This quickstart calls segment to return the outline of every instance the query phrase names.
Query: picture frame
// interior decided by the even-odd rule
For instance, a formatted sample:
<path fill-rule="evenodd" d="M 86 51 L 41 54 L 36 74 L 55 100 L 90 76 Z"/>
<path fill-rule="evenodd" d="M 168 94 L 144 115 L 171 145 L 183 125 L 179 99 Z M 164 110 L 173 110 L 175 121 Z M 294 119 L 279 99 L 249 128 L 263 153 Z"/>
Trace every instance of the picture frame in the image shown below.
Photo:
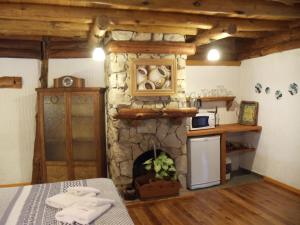
<path fill-rule="evenodd" d="M 248 125 L 253 126 L 257 125 L 258 113 L 259 106 L 258 102 L 252 101 L 241 101 L 240 107 L 239 118 L 239 124 L 244 125 Z"/>
<path fill-rule="evenodd" d="M 176 75 L 177 67 L 175 59 L 136 59 L 131 62 L 130 66 L 131 68 L 131 92 L 132 96 L 168 96 L 172 95 L 176 93 Z"/>

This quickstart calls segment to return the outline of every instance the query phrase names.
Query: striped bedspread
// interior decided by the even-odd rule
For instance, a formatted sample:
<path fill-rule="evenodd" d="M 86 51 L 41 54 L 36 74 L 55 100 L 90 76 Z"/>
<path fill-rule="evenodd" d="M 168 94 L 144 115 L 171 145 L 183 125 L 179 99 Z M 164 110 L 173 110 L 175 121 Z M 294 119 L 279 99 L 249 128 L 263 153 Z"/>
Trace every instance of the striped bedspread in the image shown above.
<path fill-rule="evenodd" d="M 12 188 L 0 188 L 0 225 L 56 225 L 60 224 L 55 219 L 55 215 L 58 210 L 45 205 L 45 199 L 61 192 L 65 192 L 68 187 L 83 186 L 95 187 L 101 191 L 100 196 L 106 198 L 114 199 L 117 203 L 111 209 L 92 223 L 94 225 L 134 225 L 113 183 L 110 179 L 102 178 L 98 178 L 96 179 L 92 179 L 62 182 L 27 186 Z"/>

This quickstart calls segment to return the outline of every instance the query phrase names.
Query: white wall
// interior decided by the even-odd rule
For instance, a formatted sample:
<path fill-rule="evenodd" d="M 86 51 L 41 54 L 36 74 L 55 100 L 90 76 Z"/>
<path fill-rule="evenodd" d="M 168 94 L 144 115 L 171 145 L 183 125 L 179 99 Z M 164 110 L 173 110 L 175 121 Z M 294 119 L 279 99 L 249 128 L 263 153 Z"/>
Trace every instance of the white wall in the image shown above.
<path fill-rule="evenodd" d="M 0 160 L 0 184 L 27 182 L 31 180 L 32 161 L 35 133 L 35 116 L 36 96 L 35 89 L 38 85 L 40 62 L 39 60 L 29 59 L 16 59 L 0 58 L 0 76 L 21 76 L 23 80 L 23 85 L 22 89 L 6 89 L 0 88 Z"/>
<path fill-rule="evenodd" d="M 59 77 L 67 75 L 71 75 L 79 77 L 85 79 L 86 87 L 105 87 L 104 72 L 104 62 L 99 61 L 95 61 L 91 59 L 85 58 L 80 59 L 53 59 L 49 60 L 49 81 L 48 86 L 51 87 L 53 86 L 53 79 Z"/>
<path fill-rule="evenodd" d="M 219 85 L 223 85 L 226 89 L 232 91 L 235 96 L 237 96 L 236 101 L 239 102 L 239 91 L 240 71 L 240 67 L 234 66 L 188 66 L 186 70 L 186 84 L 187 94 L 194 92 L 197 94 L 201 93 L 201 89 L 214 89 Z M 236 123 L 237 119 L 236 110 L 237 105 L 233 103 L 233 106 L 230 111 L 227 111 L 226 107 L 224 102 L 219 102 L 217 103 L 204 103 L 203 106 L 204 109 L 212 109 L 216 106 L 218 106 L 220 117 L 220 124 Z"/>
<path fill-rule="evenodd" d="M 0 184 L 5 184 L 25 182 L 31 182 L 33 151 L 34 147 L 35 129 L 36 95 L 35 89 L 39 84 L 38 80 L 40 75 L 40 61 L 31 59 L 12 59 L 0 58 L 0 76 L 14 76 L 18 75 L 23 77 L 23 89 L 0 89 L 0 179 Z M 54 59 L 49 61 L 49 87 L 53 86 L 53 78 L 59 77 L 65 75 L 74 75 L 86 79 L 86 87 L 104 87 L 104 62 L 96 62 L 91 59 Z"/>
<path fill-rule="evenodd" d="M 227 90 L 232 91 L 234 96 L 236 96 L 234 103 L 229 111 L 227 110 L 225 102 L 221 102 L 203 103 L 201 109 L 208 110 L 214 110 L 214 107 L 218 106 L 218 112 L 220 120 L 220 124 L 237 123 L 237 111 L 239 106 L 236 102 L 240 102 L 239 95 L 240 90 L 239 86 L 240 78 L 240 67 L 236 66 L 188 66 L 186 70 L 186 85 L 187 95 L 193 92 L 197 94 L 201 94 L 201 89 L 214 89 L 220 85 L 224 86 Z M 232 170 L 236 170 L 239 168 L 240 160 L 240 154 L 232 154 L 228 157 L 232 160 Z"/>
<path fill-rule="evenodd" d="M 241 165 L 253 171 L 280 181 L 289 185 L 300 188 L 300 94 L 292 96 L 288 93 L 288 88 L 289 84 L 294 82 L 300 85 L 300 49 L 296 49 L 244 61 L 241 66 L 241 99 L 259 101 L 259 113 L 258 122 L 263 128 L 260 138 L 251 136 L 255 139 L 259 138 L 258 147 L 255 153 L 250 153 L 242 157 Z M 259 81 L 264 87 L 269 86 L 271 89 L 271 94 L 267 95 L 265 93 L 257 94 L 254 90 L 254 86 Z M 282 90 L 284 97 L 280 100 L 276 100 L 274 94 L 277 89 Z"/>

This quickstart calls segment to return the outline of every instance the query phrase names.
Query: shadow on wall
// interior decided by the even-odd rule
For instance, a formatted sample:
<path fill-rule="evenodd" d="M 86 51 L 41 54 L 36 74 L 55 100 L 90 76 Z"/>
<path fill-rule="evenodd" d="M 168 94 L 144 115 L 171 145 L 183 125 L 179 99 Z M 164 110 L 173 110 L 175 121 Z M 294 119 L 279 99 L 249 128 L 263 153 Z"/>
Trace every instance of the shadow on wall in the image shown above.
<path fill-rule="evenodd" d="M 240 158 L 240 164 L 242 168 L 252 171 L 253 167 L 254 160 L 257 154 L 261 154 L 261 151 L 258 151 L 259 139 L 260 141 L 261 136 L 261 132 L 257 133 L 253 133 L 245 133 L 243 137 L 243 142 L 249 144 L 255 148 L 256 148 L 256 150 L 252 152 L 244 153 Z M 264 172 L 266 168 L 263 168 L 263 170 Z M 263 166 L 266 167 L 266 164 Z M 261 174 L 259 175 L 263 175 L 265 174 Z M 243 159 L 245 158 L 246 160 Z M 254 170 L 253 172 L 255 172 Z M 263 133 L 263 130 L 262 131 Z"/>
<path fill-rule="evenodd" d="M 17 105 L 18 115 L 19 117 L 17 122 L 18 126 L 17 130 L 18 130 L 17 142 L 18 144 L 18 167 L 20 170 L 20 177 L 25 181 L 31 180 L 31 173 L 28 173 L 28 171 L 31 171 L 32 165 L 34 147 L 35 129 L 35 115 L 36 95 L 34 94 L 23 95 L 25 96 L 20 96 L 17 100 L 18 104 Z M 25 91 L 27 90 L 22 90 Z"/>

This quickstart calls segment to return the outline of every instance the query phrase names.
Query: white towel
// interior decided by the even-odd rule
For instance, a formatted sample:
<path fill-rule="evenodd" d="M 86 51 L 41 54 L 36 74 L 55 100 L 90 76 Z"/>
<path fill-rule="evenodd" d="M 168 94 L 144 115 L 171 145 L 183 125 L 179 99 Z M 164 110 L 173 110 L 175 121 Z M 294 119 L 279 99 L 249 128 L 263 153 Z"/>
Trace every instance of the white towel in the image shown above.
<path fill-rule="evenodd" d="M 88 224 L 95 220 L 97 218 L 102 215 L 108 210 L 111 208 L 112 204 L 110 204 L 110 203 L 95 207 L 89 207 L 85 206 L 80 203 L 77 203 L 72 206 L 64 209 L 63 210 L 56 213 L 55 218 L 60 222 L 72 224 L 72 223 L 76 222 L 80 224 Z"/>
<path fill-rule="evenodd" d="M 87 197 L 87 198 L 96 196 L 96 194 L 94 193 L 90 193 L 83 196 L 82 197 L 67 193 L 61 193 L 59 194 L 58 194 L 46 199 L 46 203 L 48 206 L 56 208 L 61 209 L 69 207 L 79 201 L 83 198 Z"/>
<path fill-rule="evenodd" d="M 94 193 L 96 195 L 100 193 L 100 191 L 98 189 L 90 187 L 85 187 L 79 186 L 81 187 L 70 187 L 67 189 L 67 193 L 68 193 L 78 196 L 82 196 L 87 194 Z"/>
<path fill-rule="evenodd" d="M 93 207 L 97 207 L 109 204 L 114 205 L 115 203 L 115 201 L 110 199 L 105 198 L 91 197 L 81 197 L 77 203 L 83 206 L 92 208 Z"/>

